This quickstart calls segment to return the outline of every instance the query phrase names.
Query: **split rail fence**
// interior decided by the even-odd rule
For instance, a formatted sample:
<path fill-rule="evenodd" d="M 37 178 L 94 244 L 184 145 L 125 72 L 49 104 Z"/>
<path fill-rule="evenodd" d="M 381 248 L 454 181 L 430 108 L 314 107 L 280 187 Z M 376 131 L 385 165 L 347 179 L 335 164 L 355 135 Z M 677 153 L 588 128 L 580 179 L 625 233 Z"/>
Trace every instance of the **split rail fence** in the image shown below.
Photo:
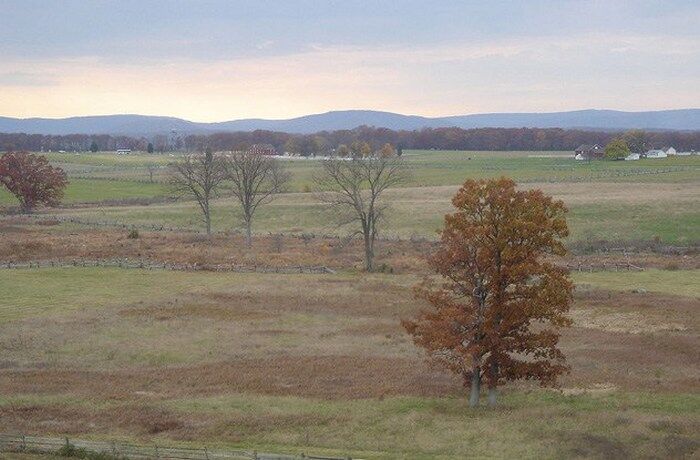
<path fill-rule="evenodd" d="M 191 448 L 156 445 L 140 445 L 118 442 L 92 441 L 68 438 L 28 436 L 20 435 L 0 434 L 0 452 L 26 452 L 48 454 L 55 454 L 60 450 L 79 449 L 96 454 L 101 454 L 116 459 L 166 459 L 189 460 L 330 460 L 351 460 L 351 457 L 334 457 L 300 454 L 296 455 L 288 454 L 265 453 L 245 450 L 222 450 L 203 448 Z"/>
<path fill-rule="evenodd" d="M 132 269 L 190 271 L 202 271 L 247 273 L 312 274 L 335 274 L 334 270 L 325 266 L 265 266 L 253 265 L 249 266 L 226 264 L 186 264 L 146 261 L 133 261 L 117 259 L 103 260 L 81 260 L 66 261 L 26 261 L 22 262 L 6 261 L 0 261 L 0 268 L 8 269 L 80 267 L 108 267 Z"/>

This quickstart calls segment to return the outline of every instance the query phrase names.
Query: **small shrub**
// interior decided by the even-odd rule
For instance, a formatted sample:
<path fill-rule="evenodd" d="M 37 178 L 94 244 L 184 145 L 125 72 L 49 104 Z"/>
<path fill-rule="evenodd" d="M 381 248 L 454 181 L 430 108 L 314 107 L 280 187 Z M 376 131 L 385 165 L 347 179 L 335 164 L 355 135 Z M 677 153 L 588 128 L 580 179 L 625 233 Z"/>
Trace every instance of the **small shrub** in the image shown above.
<path fill-rule="evenodd" d="M 377 267 L 376 271 L 382 273 L 393 274 L 394 272 L 394 268 L 389 265 L 385 263 L 383 263 Z"/>
<path fill-rule="evenodd" d="M 674 262 L 669 262 L 665 267 L 666 270 L 673 271 L 679 270 L 679 268 L 680 268 L 678 264 Z"/>
<path fill-rule="evenodd" d="M 313 240 L 314 236 L 313 234 L 307 233 L 303 233 L 301 236 L 305 246 L 306 246 Z"/>
<path fill-rule="evenodd" d="M 139 237 L 139 233 L 137 229 L 135 228 L 133 228 L 128 232 L 127 237 L 129 239 L 138 239 Z"/>
<path fill-rule="evenodd" d="M 284 238 L 282 234 L 277 234 L 273 236 L 272 243 L 273 250 L 277 253 L 281 253 L 284 247 Z"/>
<path fill-rule="evenodd" d="M 79 448 L 68 442 L 58 450 L 55 455 L 59 457 L 76 458 L 90 460 L 118 460 L 125 459 L 125 457 L 115 456 L 105 452 L 92 452 L 83 448 Z"/>

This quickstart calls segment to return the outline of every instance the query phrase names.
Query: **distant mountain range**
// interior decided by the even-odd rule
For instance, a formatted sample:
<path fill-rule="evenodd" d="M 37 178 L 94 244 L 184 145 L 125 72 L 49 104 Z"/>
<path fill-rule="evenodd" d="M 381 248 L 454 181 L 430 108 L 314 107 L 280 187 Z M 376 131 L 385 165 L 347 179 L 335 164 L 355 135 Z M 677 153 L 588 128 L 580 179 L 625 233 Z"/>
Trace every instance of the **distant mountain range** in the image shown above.
<path fill-rule="evenodd" d="M 0 117 L 0 132 L 15 133 L 65 135 L 70 134 L 98 134 L 151 135 L 176 131 L 183 134 L 203 134 L 217 132 L 252 131 L 259 129 L 292 133 L 310 133 L 354 128 L 363 125 L 400 130 L 413 130 L 428 127 L 457 127 L 466 129 L 488 127 L 511 128 L 574 128 L 598 130 L 614 130 L 638 128 L 652 130 L 700 130 L 700 108 L 656 111 L 630 112 L 607 110 L 586 110 L 545 113 L 494 113 L 430 118 L 377 111 L 358 110 L 334 111 L 282 120 L 246 119 L 213 123 L 201 123 L 170 117 L 135 115 L 114 115 L 75 117 L 58 119 L 38 118 L 25 119 Z"/>

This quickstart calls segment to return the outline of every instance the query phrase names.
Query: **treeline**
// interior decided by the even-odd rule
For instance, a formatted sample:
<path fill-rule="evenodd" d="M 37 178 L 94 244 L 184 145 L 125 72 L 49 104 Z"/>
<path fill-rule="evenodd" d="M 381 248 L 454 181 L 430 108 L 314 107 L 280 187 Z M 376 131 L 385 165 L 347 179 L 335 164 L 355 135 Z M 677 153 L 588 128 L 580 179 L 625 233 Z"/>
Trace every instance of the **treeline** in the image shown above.
<path fill-rule="evenodd" d="M 325 131 L 306 135 L 260 130 L 249 132 L 218 133 L 197 135 L 158 135 L 150 137 L 139 137 L 100 135 L 52 135 L 0 133 L 0 150 L 59 151 L 87 151 L 94 141 L 100 150 L 130 149 L 144 151 L 151 142 L 156 152 L 182 151 L 201 151 L 208 147 L 213 150 L 246 149 L 254 144 L 270 144 L 280 152 L 298 153 L 303 155 L 322 154 L 332 151 L 340 145 L 350 145 L 357 142 L 368 142 L 375 150 L 387 142 L 401 149 L 475 150 L 572 150 L 581 144 L 596 144 L 604 145 L 622 133 L 551 128 L 487 128 L 471 129 L 449 128 L 428 128 L 411 131 L 362 126 L 351 130 Z M 700 150 L 700 131 L 644 131 L 645 144 L 650 148 L 659 148 L 666 145 L 675 147 L 679 151 Z"/>

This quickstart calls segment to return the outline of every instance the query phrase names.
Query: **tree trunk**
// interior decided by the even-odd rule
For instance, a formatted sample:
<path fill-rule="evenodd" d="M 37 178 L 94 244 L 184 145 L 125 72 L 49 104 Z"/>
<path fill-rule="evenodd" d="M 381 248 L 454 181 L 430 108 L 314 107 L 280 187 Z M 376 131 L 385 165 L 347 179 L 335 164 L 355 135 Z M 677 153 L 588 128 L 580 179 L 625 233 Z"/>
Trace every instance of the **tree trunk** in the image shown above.
<path fill-rule="evenodd" d="M 473 371 L 471 379 L 471 390 L 469 403 L 470 407 L 477 407 L 479 403 L 480 391 L 480 386 L 481 380 L 480 369 L 477 365 Z"/>
<path fill-rule="evenodd" d="M 496 384 L 498 381 L 498 366 L 496 362 L 492 360 L 491 365 L 491 386 L 489 387 L 488 400 L 488 404 L 492 407 L 496 405 L 497 401 L 497 388 Z"/>
<path fill-rule="evenodd" d="M 245 223 L 246 227 L 246 237 L 245 242 L 247 247 L 250 248 L 252 247 L 252 238 L 251 221 L 247 219 Z"/>
<path fill-rule="evenodd" d="M 495 387 L 491 387 L 490 389 L 489 387 L 488 400 L 488 405 L 492 407 L 496 405 L 497 401 L 497 388 Z"/>
<path fill-rule="evenodd" d="M 208 236 L 211 236 L 211 222 L 210 213 L 208 212 L 205 213 L 205 217 L 206 231 Z"/>
<path fill-rule="evenodd" d="M 365 235 L 364 239 L 365 253 L 365 262 L 366 270 L 369 272 L 373 271 L 373 252 L 370 237 L 371 236 Z"/>

